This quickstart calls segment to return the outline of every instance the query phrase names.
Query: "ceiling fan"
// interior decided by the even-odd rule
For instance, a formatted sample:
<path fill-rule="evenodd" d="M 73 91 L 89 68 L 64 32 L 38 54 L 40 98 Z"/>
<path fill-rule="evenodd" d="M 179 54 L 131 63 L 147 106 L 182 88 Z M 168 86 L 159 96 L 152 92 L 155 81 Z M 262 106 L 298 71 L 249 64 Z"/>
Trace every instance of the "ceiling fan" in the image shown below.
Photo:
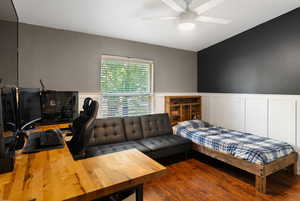
<path fill-rule="evenodd" d="M 204 3 L 201 2 L 206 1 L 204 0 L 160 0 L 172 9 L 178 12 L 180 14 L 176 16 L 155 17 L 151 17 L 143 18 L 145 20 L 176 20 L 180 23 L 178 25 L 179 29 L 186 30 L 190 30 L 194 29 L 196 25 L 194 24 L 197 22 L 213 23 L 220 24 L 229 24 L 231 21 L 227 19 L 211 17 L 203 15 L 202 14 L 217 6 L 225 0 L 210 0 Z M 194 5 L 198 3 L 198 6 Z"/>

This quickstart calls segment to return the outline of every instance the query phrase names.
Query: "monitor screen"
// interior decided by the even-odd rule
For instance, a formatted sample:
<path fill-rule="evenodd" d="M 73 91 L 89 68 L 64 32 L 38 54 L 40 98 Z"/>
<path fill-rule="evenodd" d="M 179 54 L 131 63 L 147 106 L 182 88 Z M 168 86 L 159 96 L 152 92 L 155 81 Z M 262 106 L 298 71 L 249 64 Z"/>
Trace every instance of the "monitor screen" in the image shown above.
<path fill-rule="evenodd" d="M 2 109 L 3 127 L 4 131 L 16 131 L 19 127 L 18 117 L 17 112 L 17 102 L 16 95 L 17 97 L 17 92 L 16 88 L 12 88 L 6 87 L 1 89 L 2 94 L 1 99 L 2 97 Z"/>
<path fill-rule="evenodd" d="M 21 128 L 25 125 L 34 121 L 34 122 L 40 120 L 42 115 L 41 110 L 40 89 L 36 88 L 20 88 L 19 91 L 19 110 L 20 124 Z"/>
<path fill-rule="evenodd" d="M 2 104 L 1 93 L 1 89 L 0 92 L 0 159 L 4 153 L 4 146 L 3 131 L 3 126 L 2 111 Z"/>
<path fill-rule="evenodd" d="M 42 109 L 42 123 L 45 124 L 66 123 L 72 122 L 77 116 L 78 114 L 78 92 L 70 91 L 47 91 L 43 92 L 41 97 Z"/>

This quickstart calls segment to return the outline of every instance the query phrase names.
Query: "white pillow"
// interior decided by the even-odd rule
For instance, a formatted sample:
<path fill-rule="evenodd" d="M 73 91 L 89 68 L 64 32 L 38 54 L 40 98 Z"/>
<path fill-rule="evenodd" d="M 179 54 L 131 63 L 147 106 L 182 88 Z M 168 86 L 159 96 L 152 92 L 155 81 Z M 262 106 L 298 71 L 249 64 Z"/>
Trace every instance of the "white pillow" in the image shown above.
<path fill-rule="evenodd" d="M 191 126 L 196 129 L 199 128 L 203 128 L 207 126 L 207 123 L 204 122 L 200 120 L 186 120 L 188 121 L 179 122 L 178 124 L 182 126 Z"/>

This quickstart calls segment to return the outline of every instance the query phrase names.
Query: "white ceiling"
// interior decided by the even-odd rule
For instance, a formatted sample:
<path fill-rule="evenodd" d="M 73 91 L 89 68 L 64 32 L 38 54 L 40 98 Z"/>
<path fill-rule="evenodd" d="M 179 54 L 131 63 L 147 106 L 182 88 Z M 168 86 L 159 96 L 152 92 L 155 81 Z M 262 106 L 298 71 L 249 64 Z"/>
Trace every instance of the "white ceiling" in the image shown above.
<path fill-rule="evenodd" d="M 157 16 L 170 16 L 178 14 L 165 5 L 161 0 L 14 0 L 17 11 L 21 22 L 31 24 L 56 28 L 100 35 L 136 41 L 187 50 L 198 51 L 238 34 L 255 26 L 283 14 L 300 6 L 300 0 L 227 0 L 215 8 L 205 13 L 206 16 L 230 19 L 232 23 L 228 25 L 211 24 L 198 22 L 195 30 L 189 32 L 185 32 L 178 30 L 176 21 L 147 21 L 141 20 L 142 17 Z"/>

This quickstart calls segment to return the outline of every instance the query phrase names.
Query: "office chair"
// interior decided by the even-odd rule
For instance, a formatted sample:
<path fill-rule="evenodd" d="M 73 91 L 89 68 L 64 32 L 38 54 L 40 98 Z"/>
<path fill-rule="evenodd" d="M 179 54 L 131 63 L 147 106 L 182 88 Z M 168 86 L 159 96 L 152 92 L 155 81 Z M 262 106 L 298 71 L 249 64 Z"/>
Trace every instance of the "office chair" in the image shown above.
<path fill-rule="evenodd" d="M 83 112 L 81 112 L 79 117 L 73 121 L 73 123 L 72 132 L 73 136 L 71 140 L 68 144 L 70 150 L 73 155 L 74 159 L 79 159 L 84 158 L 85 154 L 85 147 L 87 146 L 95 121 L 98 112 L 99 106 L 98 102 L 91 99 L 92 98 L 86 98 L 84 102 L 83 108 Z"/>
<path fill-rule="evenodd" d="M 85 98 L 83 105 L 83 112 L 87 112 L 89 108 L 91 103 L 93 100 L 92 98 L 88 97 L 89 98 Z"/>

